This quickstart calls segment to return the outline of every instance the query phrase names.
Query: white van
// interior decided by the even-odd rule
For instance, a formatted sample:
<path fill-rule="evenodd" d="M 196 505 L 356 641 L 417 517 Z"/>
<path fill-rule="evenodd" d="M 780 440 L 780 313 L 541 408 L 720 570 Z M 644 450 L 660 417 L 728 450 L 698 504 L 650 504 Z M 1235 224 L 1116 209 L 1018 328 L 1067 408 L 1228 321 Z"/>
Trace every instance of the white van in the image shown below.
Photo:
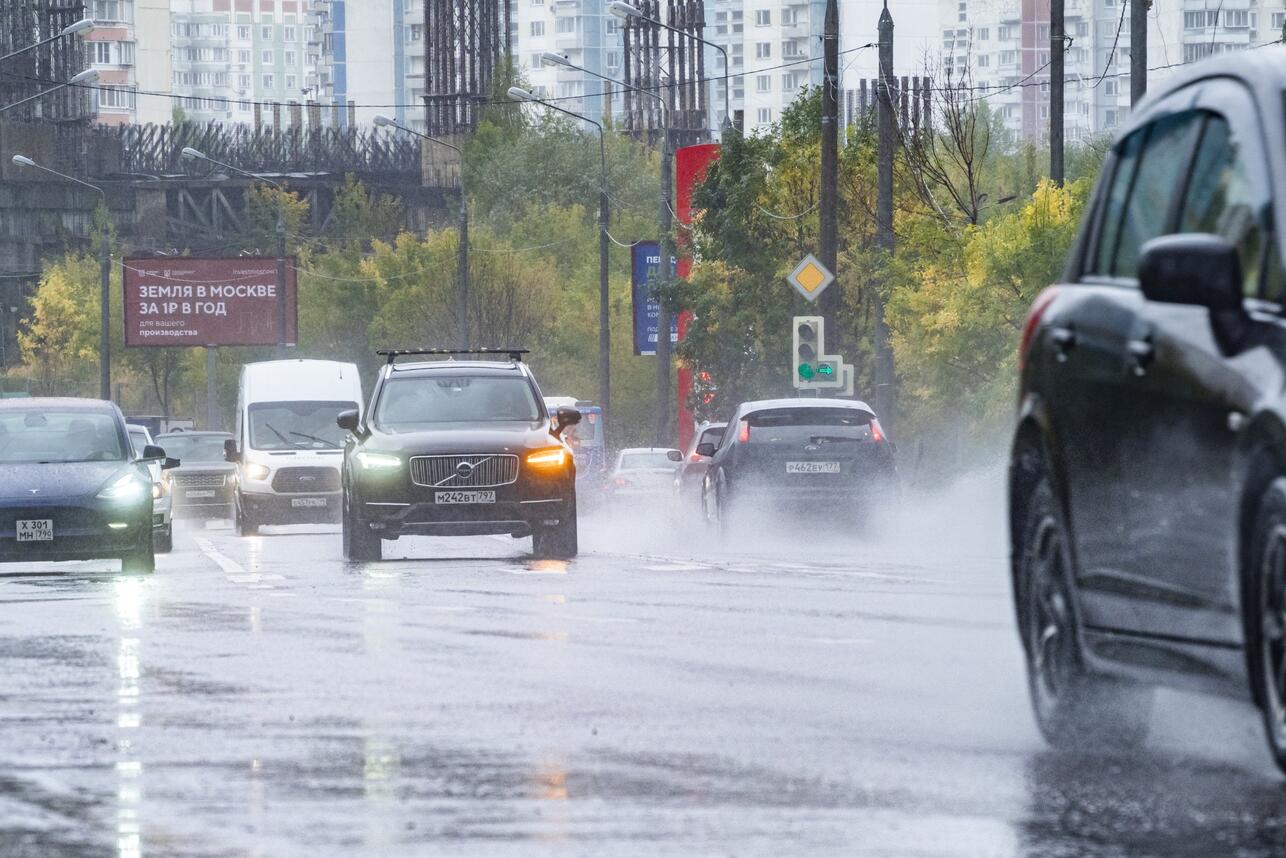
<path fill-rule="evenodd" d="M 226 458 L 235 464 L 234 515 L 239 535 L 255 534 L 261 525 L 338 522 L 342 511 L 341 465 L 346 433 L 336 425 L 336 416 L 343 411 L 364 408 L 357 365 L 331 361 L 298 359 L 245 364 L 240 377 L 234 439 L 225 442 Z"/>

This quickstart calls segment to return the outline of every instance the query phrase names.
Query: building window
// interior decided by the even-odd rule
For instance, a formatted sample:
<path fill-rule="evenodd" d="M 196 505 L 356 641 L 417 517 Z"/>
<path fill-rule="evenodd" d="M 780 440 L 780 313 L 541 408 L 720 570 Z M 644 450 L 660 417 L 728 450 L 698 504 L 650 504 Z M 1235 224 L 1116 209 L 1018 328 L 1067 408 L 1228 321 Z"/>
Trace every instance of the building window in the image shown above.
<path fill-rule="evenodd" d="M 1107 110 L 1105 113 L 1105 127 L 1110 128 L 1115 127 L 1117 123 L 1117 110 Z"/>
<path fill-rule="evenodd" d="M 976 30 L 975 37 L 978 41 L 989 41 L 989 28 L 984 27 Z"/>
<path fill-rule="evenodd" d="M 1104 91 L 1105 95 L 1114 96 L 1118 94 L 1119 89 L 1117 80 L 1113 79 L 1104 79 Z"/>
<path fill-rule="evenodd" d="M 285 87 L 288 92 L 293 91 L 297 88 L 297 77 L 294 75 L 285 75 Z"/>
<path fill-rule="evenodd" d="M 763 9 L 755 10 L 755 27 L 764 27 L 771 26 L 771 10 Z"/>
<path fill-rule="evenodd" d="M 247 65 L 251 62 L 251 51 L 242 49 L 237 52 L 238 60 L 238 64 Z"/>
<path fill-rule="evenodd" d="M 556 20 L 556 32 L 562 34 L 570 34 L 576 32 L 578 18 L 567 15 L 561 15 Z"/>
<path fill-rule="evenodd" d="M 249 25 L 238 25 L 236 29 L 236 36 L 238 40 L 249 40 L 251 37 Z"/>
<path fill-rule="evenodd" d="M 285 65 L 292 67 L 297 64 L 297 55 L 295 51 L 286 51 L 284 57 Z"/>
<path fill-rule="evenodd" d="M 765 42 L 758 42 L 755 47 L 757 59 L 767 59 L 771 58 L 771 43 Z"/>
<path fill-rule="evenodd" d="M 533 37 L 541 37 L 545 35 L 545 21 L 530 21 L 530 35 Z"/>
<path fill-rule="evenodd" d="M 97 21 L 102 22 L 106 21 L 115 22 L 128 22 L 132 20 L 132 0 L 93 0 L 92 7 L 92 17 Z"/>
<path fill-rule="evenodd" d="M 757 112 L 757 120 L 759 125 L 769 125 L 772 121 L 772 112 L 771 108 L 759 108 Z"/>
<path fill-rule="evenodd" d="M 269 90 L 274 89 L 275 86 L 274 75 L 270 74 L 264 74 L 262 80 L 264 89 Z"/>
<path fill-rule="evenodd" d="M 1250 27 L 1250 11 L 1243 9 L 1231 9 L 1224 11 L 1224 25 L 1227 28 L 1242 29 Z"/>
<path fill-rule="evenodd" d="M 1003 41 L 1013 39 L 1012 27 L 1003 25 L 998 27 L 997 34 L 997 39 Z"/>
<path fill-rule="evenodd" d="M 129 87 L 101 86 L 98 90 L 98 102 L 100 108 L 133 110 L 135 105 L 135 90 Z"/>
<path fill-rule="evenodd" d="M 756 92 L 761 93 L 766 93 L 771 91 L 771 77 L 768 75 L 756 75 Z"/>
<path fill-rule="evenodd" d="M 292 42 L 296 40 L 296 30 L 294 26 L 285 26 L 283 29 L 283 37 L 285 41 Z"/>
<path fill-rule="evenodd" d="M 261 27 L 261 41 L 273 41 L 273 27 L 269 25 Z"/>
<path fill-rule="evenodd" d="M 976 65 L 980 68 L 985 68 L 989 67 L 989 55 L 985 54 L 979 54 L 976 58 Z"/>
<path fill-rule="evenodd" d="M 413 24 L 409 29 L 409 35 L 410 41 L 415 42 L 421 41 L 423 37 L 423 25 L 419 24 Z"/>
<path fill-rule="evenodd" d="M 266 65 L 270 65 L 274 64 L 274 53 L 270 50 L 261 51 L 261 64 Z"/>

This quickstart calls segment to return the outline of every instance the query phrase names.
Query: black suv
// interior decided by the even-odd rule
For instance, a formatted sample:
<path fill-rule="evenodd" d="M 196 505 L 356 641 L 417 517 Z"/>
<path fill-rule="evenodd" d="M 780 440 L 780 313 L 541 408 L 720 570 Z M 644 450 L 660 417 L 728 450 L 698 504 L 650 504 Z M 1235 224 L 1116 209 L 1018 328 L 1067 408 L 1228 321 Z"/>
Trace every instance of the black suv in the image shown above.
<path fill-rule="evenodd" d="M 1036 299 L 1022 335 L 1020 405 L 1010 473 L 1010 525 L 1014 590 L 1035 712 L 1042 731 L 1054 743 L 1110 738 L 1129 743 L 1141 741 L 1148 721 L 1149 683 L 1179 684 L 1251 698 L 1262 709 L 1271 750 L 1279 766 L 1286 770 L 1286 286 L 1282 255 L 1286 194 L 1286 49 L 1270 48 L 1204 62 L 1152 92 L 1111 149 L 1062 281 Z"/>
<path fill-rule="evenodd" d="M 459 535 L 504 534 L 533 537 L 534 554 L 543 558 L 570 559 L 578 553 L 574 458 L 560 434 L 582 417 L 575 409 L 558 408 L 552 423 L 533 375 L 521 360 L 522 350 L 428 350 L 379 351 L 386 359 L 365 414 L 346 410 L 336 420 L 349 433 L 343 459 L 343 542 L 345 558 L 358 561 L 380 560 L 383 540 L 406 535 Z M 396 363 L 398 356 L 435 355 L 449 358 L 430 362 Z M 494 353 L 508 360 L 456 360 L 457 355 L 489 357 Z"/>

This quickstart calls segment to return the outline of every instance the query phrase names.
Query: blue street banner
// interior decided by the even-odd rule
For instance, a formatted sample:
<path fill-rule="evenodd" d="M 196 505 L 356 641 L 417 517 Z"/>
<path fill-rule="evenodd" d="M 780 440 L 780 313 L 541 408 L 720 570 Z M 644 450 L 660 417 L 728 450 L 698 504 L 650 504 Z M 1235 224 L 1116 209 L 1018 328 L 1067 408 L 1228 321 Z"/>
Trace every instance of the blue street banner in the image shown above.
<path fill-rule="evenodd" d="M 659 242 L 635 242 L 632 248 L 632 281 L 634 344 L 634 353 L 641 356 L 655 355 L 658 337 L 659 304 L 652 298 L 652 281 L 660 276 L 661 262 Z M 671 343 L 678 343 L 678 318 L 676 313 L 671 319 Z M 677 259 L 671 256 L 669 274 L 673 278 L 677 265 Z"/>

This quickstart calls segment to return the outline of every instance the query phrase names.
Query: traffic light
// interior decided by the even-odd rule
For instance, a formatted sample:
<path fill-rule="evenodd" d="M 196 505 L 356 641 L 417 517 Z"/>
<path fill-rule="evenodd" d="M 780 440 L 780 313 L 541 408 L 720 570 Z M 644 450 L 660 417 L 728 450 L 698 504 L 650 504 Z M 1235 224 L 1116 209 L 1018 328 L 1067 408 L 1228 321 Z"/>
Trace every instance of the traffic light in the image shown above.
<path fill-rule="evenodd" d="M 798 316 L 794 318 L 792 375 L 794 387 L 800 389 L 838 388 L 843 386 L 843 374 L 842 361 L 839 356 L 825 354 L 824 318 L 820 316 Z"/>
<path fill-rule="evenodd" d="M 794 387 L 799 388 L 809 386 L 817 376 L 817 360 L 824 341 L 824 318 L 819 316 L 795 316 L 793 357 L 794 375 Z"/>

